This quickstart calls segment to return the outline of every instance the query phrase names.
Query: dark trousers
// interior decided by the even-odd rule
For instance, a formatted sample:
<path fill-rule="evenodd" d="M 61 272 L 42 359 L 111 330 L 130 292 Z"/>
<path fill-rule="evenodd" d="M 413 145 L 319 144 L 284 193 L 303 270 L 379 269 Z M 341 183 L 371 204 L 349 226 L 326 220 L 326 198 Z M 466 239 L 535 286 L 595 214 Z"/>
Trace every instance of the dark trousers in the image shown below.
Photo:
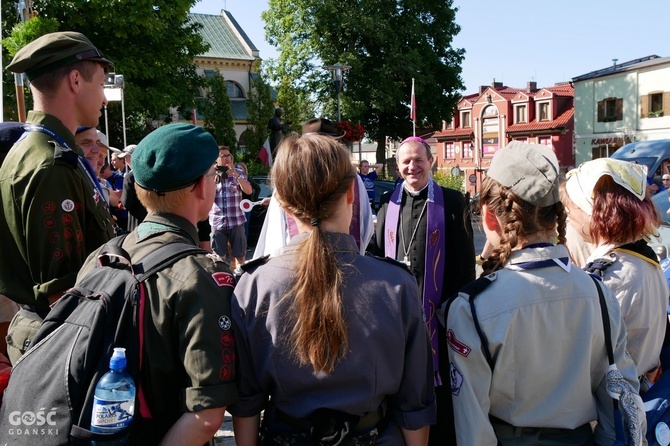
<path fill-rule="evenodd" d="M 455 427 L 451 389 L 449 385 L 443 385 L 435 388 L 436 401 L 437 405 L 437 424 L 430 426 L 429 442 L 428 443 L 429 446 L 456 446 L 456 440 Z"/>

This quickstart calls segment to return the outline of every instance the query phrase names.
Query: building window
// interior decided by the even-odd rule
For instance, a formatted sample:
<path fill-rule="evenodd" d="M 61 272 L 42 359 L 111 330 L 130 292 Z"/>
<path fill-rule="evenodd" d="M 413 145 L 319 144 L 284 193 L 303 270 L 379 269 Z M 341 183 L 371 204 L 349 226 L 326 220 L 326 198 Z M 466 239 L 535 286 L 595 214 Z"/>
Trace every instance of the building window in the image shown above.
<path fill-rule="evenodd" d="M 226 81 L 227 89 L 229 98 L 244 98 L 244 92 L 240 85 L 235 82 L 231 81 Z"/>
<path fill-rule="evenodd" d="M 653 93 L 649 95 L 649 111 L 647 115 L 650 117 L 656 117 L 664 115 L 663 104 L 663 93 Z"/>
<path fill-rule="evenodd" d="M 611 122 L 623 120 L 623 98 L 607 98 L 597 103 L 597 122 Z"/>
<path fill-rule="evenodd" d="M 466 112 L 461 112 L 461 127 L 464 128 L 469 128 L 471 127 L 470 122 L 470 112 L 468 111 L 464 111 Z"/>
<path fill-rule="evenodd" d="M 471 142 L 462 142 L 462 158 L 467 159 L 469 159 L 473 157 L 472 144 Z"/>
<path fill-rule="evenodd" d="M 515 116 L 515 122 L 516 124 L 521 123 L 525 123 L 527 122 L 526 113 L 526 106 L 524 105 L 519 105 L 521 106 L 516 106 L 515 111 L 516 111 Z"/>
<path fill-rule="evenodd" d="M 650 98 L 649 103 L 650 103 L 650 107 L 649 111 L 651 112 L 655 112 L 662 111 L 663 107 L 663 95 L 664 94 L 660 93 L 649 94 Z"/>
<path fill-rule="evenodd" d="M 551 137 L 540 137 L 539 140 L 539 144 L 547 146 L 551 148 L 552 146 L 552 142 Z"/>
<path fill-rule="evenodd" d="M 538 104 L 539 110 L 538 116 L 540 121 L 548 121 L 549 119 L 549 103 L 544 102 L 546 103 L 542 103 Z"/>
<path fill-rule="evenodd" d="M 445 143 L 444 150 L 444 158 L 447 159 L 454 159 L 456 158 L 456 154 L 455 147 L 453 143 Z"/>

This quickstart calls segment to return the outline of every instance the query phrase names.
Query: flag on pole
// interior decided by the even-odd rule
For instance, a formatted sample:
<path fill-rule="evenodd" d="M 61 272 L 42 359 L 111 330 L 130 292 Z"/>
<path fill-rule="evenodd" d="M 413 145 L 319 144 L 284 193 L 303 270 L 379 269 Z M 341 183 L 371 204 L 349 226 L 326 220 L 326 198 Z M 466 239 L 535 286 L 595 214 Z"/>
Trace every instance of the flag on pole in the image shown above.
<path fill-rule="evenodd" d="M 271 167 L 273 162 L 269 139 L 268 137 L 260 149 L 257 157 L 262 161 L 265 166 Z"/>

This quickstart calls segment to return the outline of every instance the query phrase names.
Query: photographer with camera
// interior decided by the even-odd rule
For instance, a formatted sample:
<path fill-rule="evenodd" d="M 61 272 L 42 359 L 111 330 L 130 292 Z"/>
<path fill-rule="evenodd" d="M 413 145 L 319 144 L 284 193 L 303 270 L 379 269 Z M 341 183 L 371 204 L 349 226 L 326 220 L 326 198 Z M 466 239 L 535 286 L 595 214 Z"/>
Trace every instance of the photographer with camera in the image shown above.
<path fill-rule="evenodd" d="M 243 197 L 241 193 L 252 194 L 252 187 L 242 170 L 235 168 L 233 158 L 229 148 L 225 146 L 219 146 L 219 155 L 217 159 L 216 193 L 215 200 L 209 215 L 209 219 L 212 230 L 211 241 L 212 249 L 220 256 L 225 259 L 229 252 L 227 243 L 230 243 L 230 267 L 237 270 L 241 264 L 245 262 L 247 243 L 245 232 L 245 226 L 246 218 L 240 206 Z"/>

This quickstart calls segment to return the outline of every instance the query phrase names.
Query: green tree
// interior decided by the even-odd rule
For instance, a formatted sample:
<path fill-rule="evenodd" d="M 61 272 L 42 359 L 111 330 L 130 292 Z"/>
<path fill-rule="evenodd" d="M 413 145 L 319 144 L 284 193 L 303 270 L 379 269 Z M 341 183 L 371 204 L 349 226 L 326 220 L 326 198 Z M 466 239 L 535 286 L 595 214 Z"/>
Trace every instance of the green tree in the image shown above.
<path fill-rule="evenodd" d="M 44 19 L 39 17 L 35 17 L 24 24 L 19 22 L 14 24 L 8 37 L 3 38 L 1 42 L 3 49 L 3 66 L 6 66 L 16 53 L 25 45 L 35 39 L 45 34 L 58 30 L 58 22 L 52 19 Z M 14 86 L 14 74 L 5 69 L 2 77 L 4 90 L 9 93 L 5 95 L 5 109 L 9 114 L 5 117 L 9 120 L 16 120 L 18 115 L 16 100 L 16 94 Z M 32 103 L 30 95 L 25 95 L 30 91 L 24 84 L 24 96 L 27 96 L 26 104 L 26 110 L 30 109 Z M 8 23 L 16 21 L 15 15 L 16 11 L 13 7 L 10 21 L 3 20 L 2 29 L 6 29 Z M 15 6 L 12 2 L 7 2 L 2 5 L 3 19 L 7 13 L 6 3 L 10 3 Z"/>
<path fill-rule="evenodd" d="M 168 113 L 170 106 L 191 109 L 202 79 L 196 72 L 194 57 L 205 52 L 207 47 L 198 33 L 199 26 L 188 20 L 188 13 L 195 0 L 33 0 L 33 8 L 41 18 L 56 20 L 61 31 L 70 30 L 82 32 L 115 64 L 115 73 L 124 75 L 126 83 L 124 94 L 126 115 L 140 114 L 158 120 Z M 14 24 L 18 19 L 15 13 L 8 17 L 5 26 Z M 140 124 L 140 129 L 144 128 L 145 119 L 134 120 Z M 15 2 L 3 2 L 3 13 L 6 4 Z"/>
<path fill-rule="evenodd" d="M 377 161 L 384 162 L 386 137 L 401 138 L 411 134 L 412 124 L 409 118 L 411 79 L 415 77 L 418 119 L 417 126 L 439 128 L 442 118 L 451 115 L 463 87 L 460 75 L 464 50 L 452 48 L 452 39 L 461 29 L 454 21 L 456 11 L 451 0 L 381 0 L 377 1 L 345 0 L 269 0 L 269 9 L 263 13 L 267 40 L 280 50 L 275 78 L 288 78 L 295 87 L 305 89 L 313 94 L 321 104 L 331 104 L 335 95 L 329 75 L 321 66 L 342 63 L 352 67 L 346 74 L 341 100 L 342 117 L 363 123 L 369 136 L 378 142 Z"/>
<path fill-rule="evenodd" d="M 292 122 L 291 127 L 295 132 L 300 132 L 301 123 L 306 121 L 314 117 L 319 117 L 315 108 L 315 96 L 312 92 L 319 86 L 314 82 L 305 82 L 302 78 L 303 74 L 296 70 L 290 71 L 281 61 L 282 59 L 281 54 L 279 60 L 272 60 L 268 61 L 267 76 L 272 82 L 277 92 L 277 102 L 284 111 L 283 122 Z"/>
<path fill-rule="evenodd" d="M 200 105 L 200 109 L 204 117 L 204 128 L 208 130 L 214 137 L 218 144 L 228 146 L 234 151 L 237 146 L 237 138 L 235 132 L 230 99 L 228 95 L 227 84 L 223 76 L 217 70 L 212 77 L 206 78 L 205 84 L 207 92 L 205 97 Z"/>
<path fill-rule="evenodd" d="M 464 186 L 464 181 L 463 177 L 451 175 L 444 170 L 440 169 L 434 174 L 433 178 L 440 186 L 456 190 L 462 193 L 465 193 Z"/>
<path fill-rule="evenodd" d="M 268 127 L 268 122 L 274 114 L 275 107 L 272 98 L 272 91 L 270 85 L 265 82 L 262 70 L 258 70 L 259 74 L 252 77 L 251 86 L 249 93 L 249 99 L 247 103 L 248 113 L 247 120 L 249 124 L 245 133 L 245 143 L 249 156 L 244 160 L 249 162 L 256 158 L 258 151 L 262 146 L 269 134 Z"/>

